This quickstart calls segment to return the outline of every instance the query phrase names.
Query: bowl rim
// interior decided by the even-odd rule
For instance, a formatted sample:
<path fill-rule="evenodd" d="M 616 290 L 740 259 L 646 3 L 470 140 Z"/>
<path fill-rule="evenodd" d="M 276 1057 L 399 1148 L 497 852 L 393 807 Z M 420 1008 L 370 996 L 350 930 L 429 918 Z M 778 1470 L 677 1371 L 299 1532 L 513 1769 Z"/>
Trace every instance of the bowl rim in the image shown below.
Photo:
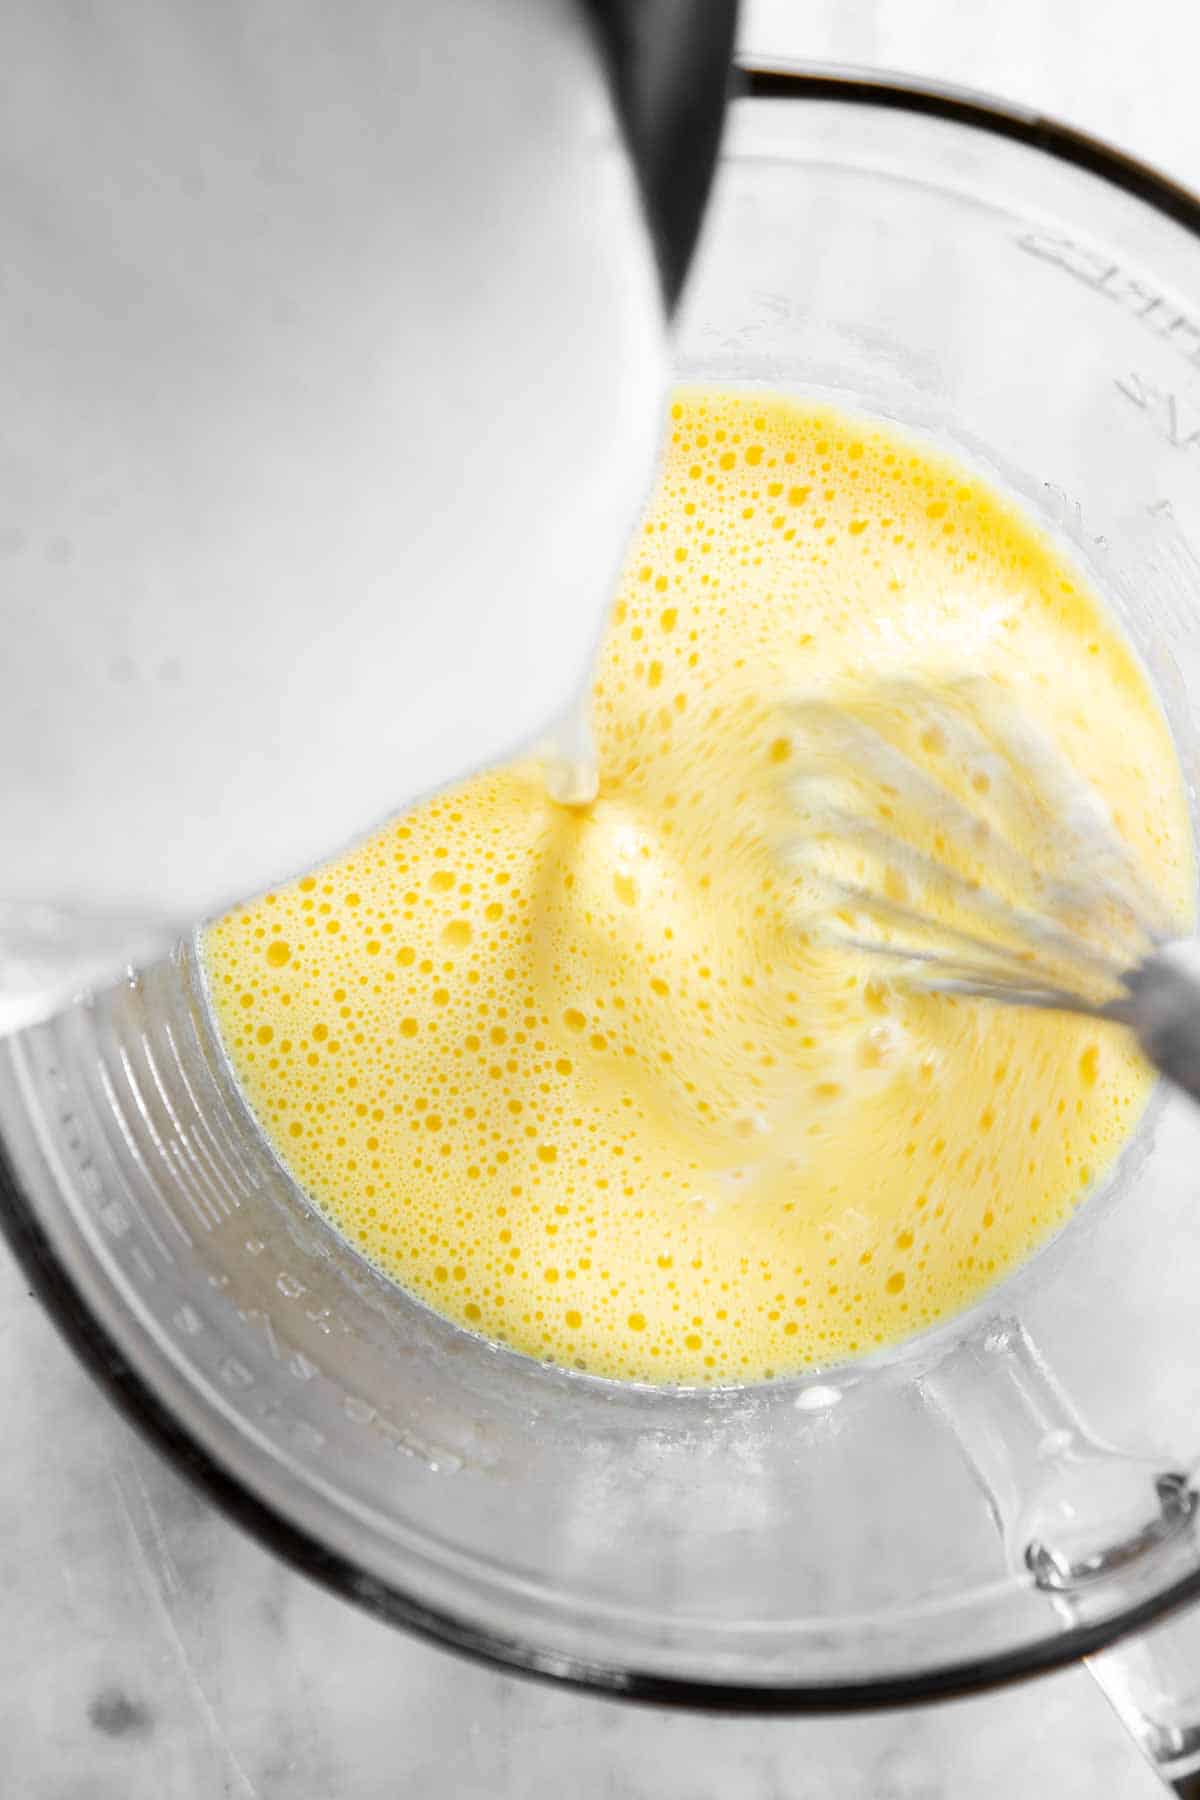
<path fill-rule="evenodd" d="M 383 1581 L 307 1532 L 253 1491 L 174 1416 L 116 1342 L 67 1271 L 30 1205 L 0 1138 L 0 1229 L 30 1286 L 86 1371 L 150 1445 L 236 1524 L 295 1570 L 389 1624 L 490 1667 L 601 1696 L 715 1713 L 791 1715 L 867 1711 L 973 1694 L 1049 1672 L 1089 1655 L 1200 1599 L 1200 1567 L 1104 1622 L 1069 1626 L 1011 1648 L 902 1675 L 820 1683 L 712 1682 L 540 1650 L 535 1643 L 491 1631 L 455 1614 L 430 1607 L 397 1585 Z M 938 118 L 1015 142 L 1083 170 L 1140 200 L 1200 240 L 1200 197 L 1144 162 L 1073 126 L 978 91 L 891 72 L 746 56 L 739 58 L 730 97 L 789 102 L 833 102 Z"/>

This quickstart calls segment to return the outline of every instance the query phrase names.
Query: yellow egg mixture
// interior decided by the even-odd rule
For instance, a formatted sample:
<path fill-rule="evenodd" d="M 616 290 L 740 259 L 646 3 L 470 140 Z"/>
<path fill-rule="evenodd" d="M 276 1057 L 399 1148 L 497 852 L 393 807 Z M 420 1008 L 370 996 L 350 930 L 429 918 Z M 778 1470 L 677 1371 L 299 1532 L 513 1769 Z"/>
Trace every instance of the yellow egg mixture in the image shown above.
<path fill-rule="evenodd" d="M 940 452 L 872 421 L 757 391 L 692 390 L 677 396 L 658 487 L 621 583 L 594 682 L 600 795 L 582 810 L 554 804 L 534 764 L 492 771 L 413 809 L 328 867 L 225 917 L 207 932 L 204 958 L 219 1027 L 243 1091 L 284 1163 L 341 1233 L 389 1276 L 461 1326 L 537 1357 L 606 1376 L 685 1384 L 752 1381 L 870 1352 L 966 1307 L 1064 1222 L 1129 1136 L 1152 1080 L 1126 1036 L 1083 1020 L 909 994 L 808 927 L 787 860 L 788 699 L 896 676 L 982 674 L 1013 682 L 1108 801 L 1121 830 L 1173 906 L 1187 911 L 1193 863 L 1182 783 L 1169 733 L 1141 668 L 1113 621 L 1047 539 L 980 478 Z"/>

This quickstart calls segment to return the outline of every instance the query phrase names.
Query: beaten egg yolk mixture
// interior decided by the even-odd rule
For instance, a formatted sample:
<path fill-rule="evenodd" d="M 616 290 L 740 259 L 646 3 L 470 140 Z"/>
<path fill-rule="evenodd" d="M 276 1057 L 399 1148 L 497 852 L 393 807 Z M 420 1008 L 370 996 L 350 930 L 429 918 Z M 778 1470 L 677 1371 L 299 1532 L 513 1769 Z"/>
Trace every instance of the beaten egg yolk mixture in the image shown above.
<path fill-rule="evenodd" d="M 328 866 L 231 913 L 207 930 L 203 959 L 218 1026 L 242 1091 L 283 1163 L 346 1240 L 404 1288 L 465 1329 L 570 1369 L 661 1384 L 741 1383 L 836 1362 L 891 1344 L 968 1306 L 1058 1229 L 1109 1166 L 1140 1117 L 1153 1077 L 1125 1034 L 1089 1021 L 907 993 L 869 960 L 808 929 L 787 861 L 788 700 L 880 678 L 962 672 L 1012 684 L 1106 800 L 1119 829 L 1170 904 L 1186 912 L 1193 864 L 1183 784 L 1166 722 L 1134 652 L 1076 571 L 1016 507 L 948 455 L 877 422 L 760 391 L 695 390 L 676 396 L 659 478 L 614 604 L 593 687 L 600 793 L 586 808 L 556 805 L 536 764 L 497 768 L 415 807 Z"/>

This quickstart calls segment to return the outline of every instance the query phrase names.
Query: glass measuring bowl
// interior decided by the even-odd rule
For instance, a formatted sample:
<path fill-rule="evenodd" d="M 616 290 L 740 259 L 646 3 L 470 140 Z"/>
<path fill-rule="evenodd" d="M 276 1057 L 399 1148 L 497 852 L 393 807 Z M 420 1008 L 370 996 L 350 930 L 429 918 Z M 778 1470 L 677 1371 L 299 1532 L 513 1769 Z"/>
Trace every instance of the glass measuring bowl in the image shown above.
<path fill-rule="evenodd" d="M 744 1391 L 669 1393 L 555 1373 L 462 1334 L 383 1281 L 334 1236 L 273 1158 L 234 1087 L 206 1010 L 192 949 L 0 1046 L 3 1219 L 12 1242 L 68 1336 L 142 1426 L 232 1513 L 303 1569 L 382 1616 L 492 1662 L 611 1692 L 715 1707 L 796 1710 L 909 1701 L 1034 1671 L 1086 1653 L 1200 1593 L 1192 1492 L 1200 1377 L 1193 1322 L 1200 1225 L 1188 1178 L 1200 1148 L 1200 1114 L 1164 1095 L 1108 1185 L 1054 1243 L 979 1309 L 889 1357 Z M 680 377 L 821 392 L 934 434 L 996 474 L 1061 536 L 1122 614 L 1157 682 L 1190 777 L 1200 671 L 1200 203 L 1087 139 L 968 98 L 836 75 L 760 74 L 734 106 L 715 200 L 677 348 Z M 1129 1656 L 1096 1668 L 1159 1762 L 1182 1769 L 1199 1712 L 1161 1675 L 1155 1715 Z"/>

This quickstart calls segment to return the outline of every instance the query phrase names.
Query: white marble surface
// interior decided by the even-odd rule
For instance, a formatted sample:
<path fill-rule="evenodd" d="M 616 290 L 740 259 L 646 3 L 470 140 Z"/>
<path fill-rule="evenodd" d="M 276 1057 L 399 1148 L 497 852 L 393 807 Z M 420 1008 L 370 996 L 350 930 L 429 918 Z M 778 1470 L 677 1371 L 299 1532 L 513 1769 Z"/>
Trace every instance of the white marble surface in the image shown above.
<path fill-rule="evenodd" d="M 783 1800 L 935 1800 L 941 1797 L 1148 1800 L 1161 1791 L 1082 1670 L 967 1702 L 856 1719 L 742 1722 L 638 1710 L 517 1682 L 462 1663 L 381 1627 L 288 1572 L 216 1514 L 132 1436 L 73 1361 L 0 1252 L 0 1468 L 0 1794 L 22 1800 L 366 1800 L 420 1792 L 435 1800 L 548 1800 L 567 1792 L 635 1800 Z M 1042 107 L 1122 143 L 1200 187 L 1200 118 L 1186 73 L 1200 41 L 1191 0 L 1012 0 L 998 8 L 988 0 L 756 0 L 744 24 L 747 45 L 803 57 L 891 66 L 971 83 Z"/>
<path fill-rule="evenodd" d="M 222 1519 L 133 1435 L 74 1362 L 6 1256 L 0 1263 L 0 1362 L 4 1375 L 4 1478 L 0 1482 L 0 1795 L 20 1800 L 385 1800 L 418 1792 L 432 1800 L 560 1800 L 565 1793 L 625 1800 L 845 1800 L 1006 1800 L 1017 1792 L 1039 1800 L 1151 1800 L 1160 1791 L 1087 1675 L 1078 1671 L 976 1700 L 847 1720 L 739 1721 L 637 1709 L 494 1675 L 390 1631 L 291 1573 Z"/>

